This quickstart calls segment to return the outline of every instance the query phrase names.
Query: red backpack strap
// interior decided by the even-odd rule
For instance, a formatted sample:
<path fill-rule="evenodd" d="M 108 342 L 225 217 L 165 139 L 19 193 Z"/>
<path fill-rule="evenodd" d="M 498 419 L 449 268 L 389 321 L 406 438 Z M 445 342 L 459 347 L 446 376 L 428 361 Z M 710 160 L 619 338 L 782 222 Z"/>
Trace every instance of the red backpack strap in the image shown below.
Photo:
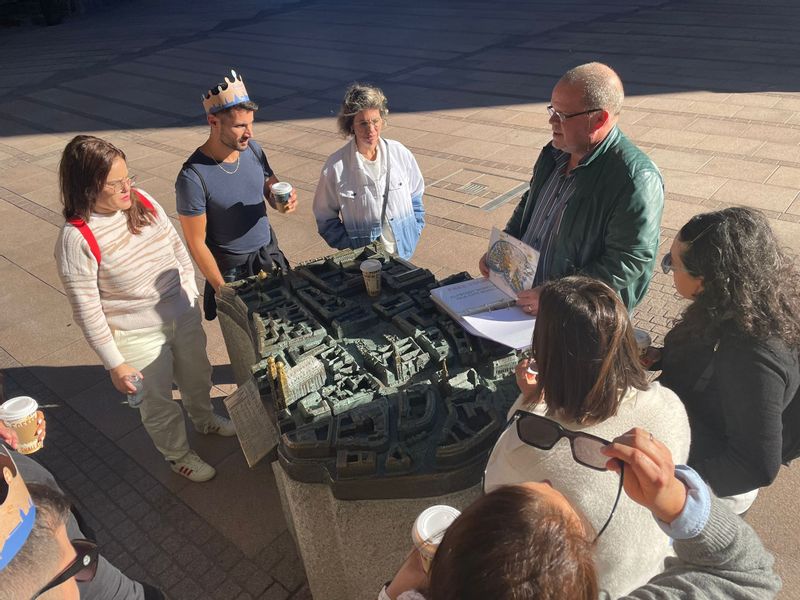
<path fill-rule="evenodd" d="M 84 220 L 78 217 L 74 217 L 68 220 L 68 223 L 76 228 L 81 234 L 89 245 L 91 252 L 95 258 L 99 266 L 101 259 L 101 253 L 95 237 L 88 225 Z"/>
<path fill-rule="evenodd" d="M 131 188 L 131 192 L 135 195 L 136 199 L 156 218 L 158 216 L 155 208 L 152 203 L 148 200 L 144 194 L 134 188 Z"/>

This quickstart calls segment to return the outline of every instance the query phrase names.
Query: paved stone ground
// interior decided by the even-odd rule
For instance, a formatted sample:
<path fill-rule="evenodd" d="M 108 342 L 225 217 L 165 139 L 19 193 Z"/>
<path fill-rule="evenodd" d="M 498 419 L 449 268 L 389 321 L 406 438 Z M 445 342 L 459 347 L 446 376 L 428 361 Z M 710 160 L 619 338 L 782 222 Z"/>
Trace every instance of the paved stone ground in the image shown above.
<path fill-rule="evenodd" d="M 334 116 L 345 85 L 355 79 L 376 82 L 387 92 L 392 112 L 385 134 L 411 147 L 425 175 L 428 223 L 414 261 L 441 275 L 475 268 L 492 225 L 504 225 L 549 131 L 545 109 L 555 79 L 570 66 L 594 59 L 609 63 L 620 72 L 628 92 L 621 127 L 662 167 L 668 190 L 662 242 L 666 245 L 690 215 L 732 204 L 748 204 L 765 210 L 785 244 L 800 250 L 800 77 L 799 8 L 788 0 L 768 0 L 755 4 L 738 0 L 568 0 L 556 4 L 539 0 L 388 2 L 300 0 L 157 1 L 142 0 L 73 20 L 51 29 L 0 30 L 0 277 L 0 367 L 8 374 L 9 393 L 29 393 L 47 406 L 48 446 L 38 455 L 93 518 L 105 554 L 132 575 L 164 587 L 173 598 L 309 598 L 301 565 L 283 521 L 273 478 L 266 464 L 249 471 L 234 441 L 191 435 L 192 444 L 220 471 L 215 481 L 197 486 L 171 473 L 152 447 L 134 411 L 127 409 L 74 324 L 55 270 L 51 251 L 61 222 L 55 174 L 61 149 L 75 133 L 91 132 L 113 140 L 127 152 L 131 170 L 174 218 L 174 178 L 182 162 L 206 136 L 199 96 L 231 66 L 244 73 L 250 94 L 261 103 L 256 132 L 278 174 L 298 187 L 301 205 L 294 216 L 272 215 L 283 248 L 294 262 L 327 253 L 314 227 L 310 203 L 323 159 L 344 142 L 335 134 Z M 776 483 L 760 495 L 748 518 L 775 553 L 786 587 L 783 598 L 800 598 L 798 470 L 784 468 Z M 658 273 L 634 321 L 660 338 L 681 308 L 668 277 Z M 217 324 L 207 326 L 217 402 L 232 390 L 232 373 Z"/>

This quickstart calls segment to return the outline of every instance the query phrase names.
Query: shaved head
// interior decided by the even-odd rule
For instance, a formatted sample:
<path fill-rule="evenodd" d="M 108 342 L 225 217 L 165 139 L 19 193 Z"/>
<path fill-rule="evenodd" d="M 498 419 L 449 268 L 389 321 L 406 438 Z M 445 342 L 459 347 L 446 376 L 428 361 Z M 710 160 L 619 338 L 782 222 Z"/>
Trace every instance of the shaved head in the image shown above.
<path fill-rule="evenodd" d="M 577 66 L 565 73 L 558 83 L 576 87 L 583 92 L 583 99 L 586 109 L 601 108 L 615 116 L 620 113 L 624 98 L 624 92 L 621 80 L 615 71 L 607 65 L 597 62 L 593 62 Z"/>

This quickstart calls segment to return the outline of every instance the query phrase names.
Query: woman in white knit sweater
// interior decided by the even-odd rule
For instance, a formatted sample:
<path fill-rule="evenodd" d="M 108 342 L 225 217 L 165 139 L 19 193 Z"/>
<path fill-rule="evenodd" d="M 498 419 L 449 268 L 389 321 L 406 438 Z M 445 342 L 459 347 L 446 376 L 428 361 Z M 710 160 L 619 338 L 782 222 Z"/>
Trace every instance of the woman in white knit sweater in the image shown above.
<path fill-rule="evenodd" d="M 146 193 L 133 187 L 124 153 L 109 142 L 92 136 L 79 135 L 69 142 L 62 155 L 59 174 L 65 223 L 57 240 L 55 253 L 59 274 L 72 307 L 74 319 L 110 374 L 115 389 L 126 394 L 136 392 L 135 377 L 139 377 L 143 386 L 139 408 L 144 427 L 173 470 L 194 482 L 210 480 L 216 471 L 189 448 L 181 407 L 172 398 L 173 378 L 178 384 L 185 407 L 198 432 L 231 436 L 236 433 L 230 420 L 213 413 L 210 401 L 211 367 L 206 354 L 206 338 L 202 328 L 193 268 L 187 252 L 162 207 Z"/>
<path fill-rule="evenodd" d="M 520 409 L 548 417 L 570 430 L 587 432 L 610 441 L 634 427 L 645 428 L 665 444 L 679 464 L 688 458 L 690 431 L 683 405 L 675 394 L 657 383 L 649 384 L 640 362 L 628 313 L 616 293 L 604 283 L 586 277 L 574 276 L 551 282 L 543 287 L 531 353 L 539 368 L 535 383 L 526 379 L 527 360 L 517 366 L 517 380 L 522 393 L 508 413 L 509 419 Z M 502 485 L 547 480 L 590 520 L 595 530 L 599 532 L 610 515 L 619 486 L 619 476 L 614 472 L 593 470 L 574 461 L 568 439 L 562 439 L 550 450 L 539 449 L 521 442 L 515 427 L 509 427 L 500 437 L 488 461 L 485 476 L 485 488 L 488 492 Z M 625 594 L 644 583 L 663 569 L 663 560 L 670 551 L 670 541 L 653 520 L 649 511 L 622 495 L 612 519 L 596 543 L 595 559 L 601 587 L 614 597 Z"/>

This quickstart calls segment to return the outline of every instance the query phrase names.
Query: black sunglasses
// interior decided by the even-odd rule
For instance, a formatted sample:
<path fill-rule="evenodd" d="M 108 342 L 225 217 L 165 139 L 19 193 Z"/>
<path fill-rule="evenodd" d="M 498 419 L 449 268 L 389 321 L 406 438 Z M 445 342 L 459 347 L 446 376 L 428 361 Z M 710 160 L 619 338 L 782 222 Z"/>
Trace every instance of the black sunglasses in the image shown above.
<path fill-rule="evenodd" d="M 527 444 L 542 450 L 551 450 L 563 437 L 569 440 L 573 458 L 579 464 L 598 471 L 606 471 L 609 458 L 602 453 L 602 449 L 612 442 L 588 433 L 571 431 L 553 420 L 522 410 L 517 410 L 508 423 L 506 429 L 516 422 L 517 433 L 520 440 Z M 596 536 L 595 541 L 599 538 L 609 525 L 617 507 L 623 486 L 624 472 L 624 464 L 621 465 L 618 491 L 610 515 Z"/>
<path fill-rule="evenodd" d="M 97 569 L 99 551 L 97 545 L 94 541 L 83 539 L 74 539 L 71 543 L 76 552 L 76 556 L 73 560 L 62 572 L 57 575 L 32 598 L 37 598 L 46 592 L 64 583 L 73 577 L 79 582 L 87 582 L 94 579 Z"/>

